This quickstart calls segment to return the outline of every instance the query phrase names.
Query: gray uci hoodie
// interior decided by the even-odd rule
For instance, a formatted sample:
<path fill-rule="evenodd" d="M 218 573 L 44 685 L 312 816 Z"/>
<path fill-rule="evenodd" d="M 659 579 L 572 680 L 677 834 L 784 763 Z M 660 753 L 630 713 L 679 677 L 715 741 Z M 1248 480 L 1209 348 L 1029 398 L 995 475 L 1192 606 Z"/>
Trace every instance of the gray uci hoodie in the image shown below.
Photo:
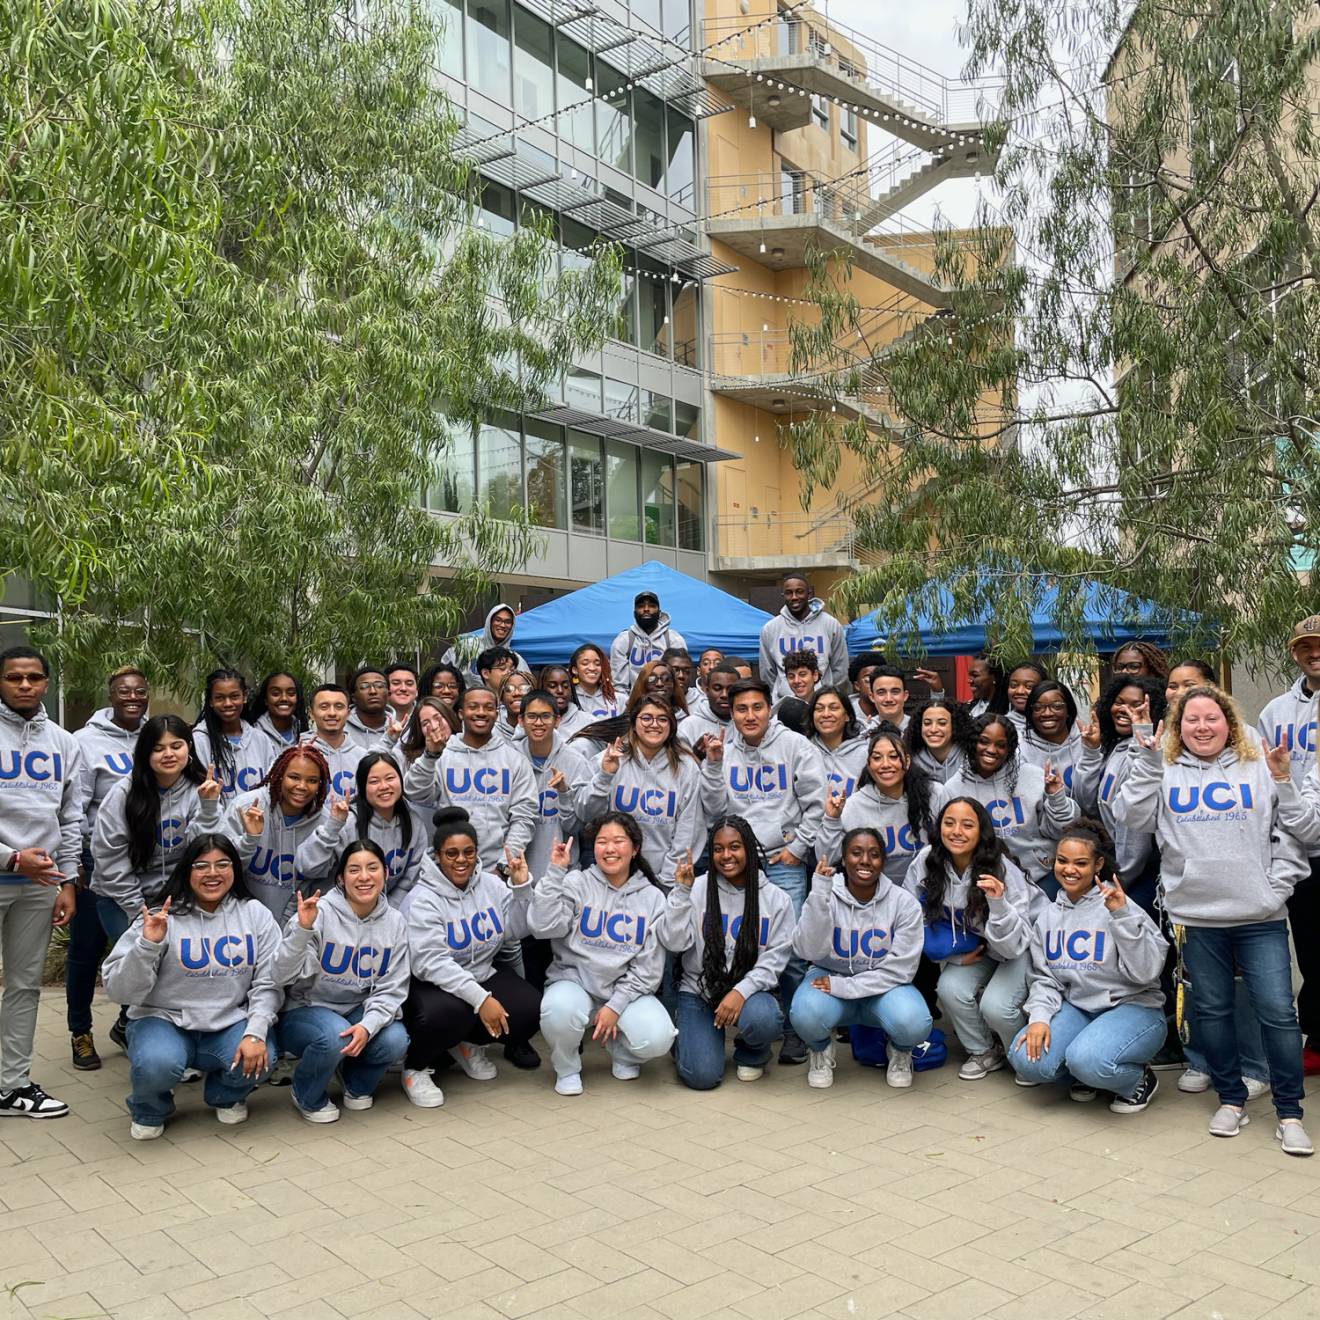
<path fill-rule="evenodd" d="M 477 870 L 462 889 L 452 884 L 429 854 L 424 860 L 407 914 L 412 975 L 460 998 L 475 1010 L 483 1003 L 489 992 L 483 987 L 493 974 L 495 957 L 506 942 L 515 943 L 529 933 L 527 908 L 532 889 L 531 883 L 513 886 L 488 872 Z"/>
<path fill-rule="evenodd" d="M 664 965 L 664 951 L 655 928 L 666 905 L 665 893 L 636 871 L 619 888 L 613 887 L 594 863 L 588 870 L 567 872 L 553 865 L 535 887 L 528 916 L 532 935 L 552 941 L 553 960 L 545 978 L 548 984 L 563 980 L 575 983 L 593 999 L 620 1015 L 637 998 L 654 993 L 660 984 Z"/>
<path fill-rule="evenodd" d="M 231 801 L 225 812 L 222 828 L 235 845 L 245 866 L 244 878 L 251 896 L 265 905 L 281 927 L 295 910 L 296 856 L 299 846 L 316 828 L 322 817 L 315 812 L 290 819 L 272 802 L 270 787 L 263 787 L 240 795 Z M 247 834 L 241 813 L 254 802 L 262 808 L 263 826 L 260 836 Z"/>
<path fill-rule="evenodd" d="M 1130 738 L 1117 743 L 1106 759 L 1100 749 L 1084 748 L 1077 766 L 1072 795 L 1086 814 L 1099 817 L 1113 840 L 1118 875 L 1125 886 L 1138 881 L 1146 871 L 1154 851 L 1154 830 L 1133 830 L 1117 819 L 1115 806 L 1131 765 L 1131 755 L 1136 746 Z"/>
<path fill-rule="evenodd" d="M 830 974 L 830 996 L 847 1000 L 869 998 L 913 982 L 923 948 L 923 926 L 920 906 L 911 895 L 881 875 L 873 898 L 864 904 L 849 891 L 842 873 L 831 877 L 814 876 L 811 890 L 800 913 L 793 940 L 794 953 Z"/>
<path fill-rule="evenodd" d="M 840 787 L 847 797 L 856 790 L 858 778 L 868 761 L 868 739 L 860 735 L 853 738 L 844 738 L 836 749 L 831 750 L 816 738 L 809 740 L 820 756 L 825 773 L 826 794 Z"/>
<path fill-rule="evenodd" d="M 550 865 L 551 848 L 556 841 L 572 839 L 583 824 L 587 789 L 591 776 L 591 766 L 580 750 L 586 744 L 568 745 L 559 729 L 555 731 L 550 753 L 539 767 L 533 760 L 525 738 L 514 745 L 527 757 L 532 769 L 537 795 L 537 815 L 534 833 L 526 857 L 531 876 L 543 875 Z M 567 782 L 566 788 L 558 790 L 550 787 L 550 779 L 557 768 Z"/>
<path fill-rule="evenodd" d="M 150 863 L 140 871 L 134 869 L 129 853 L 130 830 L 125 814 L 130 783 L 126 779 L 113 786 L 100 806 L 91 845 L 94 865 L 91 887 L 95 893 L 113 900 L 132 918 L 137 917 L 145 900 L 153 900 L 162 891 L 174 866 L 190 840 L 205 832 L 219 831 L 221 822 L 220 803 L 200 800 L 196 786 L 181 777 L 160 795 L 159 823 Z"/>
<path fill-rule="evenodd" d="M 1030 948 L 1032 965 L 1025 1008 L 1030 1023 L 1048 1023 L 1064 1002 L 1088 1014 L 1098 1014 L 1123 1004 L 1162 1008 L 1164 995 L 1159 983 L 1168 950 L 1167 943 L 1149 917 L 1130 899 L 1114 913 L 1106 909 L 1100 889 L 1092 887 L 1074 903 L 1062 890 L 1034 923 Z"/>
<path fill-rule="evenodd" d="M 214 1032 L 246 1020 L 245 1033 L 266 1040 L 283 998 L 274 980 L 273 964 L 280 941 L 279 927 L 261 903 L 227 896 L 212 914 L 198 908 L 168 915 L 168 932 L 160 943 L 145 940 L 140 914 L 111 950 L 101 969 L 107 997 L 127 1007 L 130 1020 L 157 1016 L 186 1031 Z"/>
<path fill-rule="evenodd" d="M 308 1006 L 321 1007 L 343 1015 L 362 1006 L 361 1022 L 371 1037 L 399 1018 L 411 979 L 406 919 L 380 895 L 370 914 L 359 917 L 338 885 L 319 900 L 314 925 L 309 931 L 299 924 L 296 914 L 289 919 L 274 959 L 273 974 L 276 985 L 286 987 L 285 1010 Z"/>
<path fill-rule="evenodd" d="M 83 832 L 83 754 L 76 738 L 49 718 L 41 706 L 29 720 L 0 701 L 0 884 L 33 884 L 26 876 L 4 873 L 15 850 L 42 848 L 56 861 L 56 867 L 69 881 L 76 878 Z"/>
<path fill-rule="evenodd" d="M 238 740 L 229 740 L 230 766 L 222 772 L 214 757 L 205 725 L 199 724 L 193 727 L 194 746 L 199 763 L 204 766 L 214 764 L 222 785 L 221 802 L 226 803 L 239 794 L 256 788 L 265 777 L 277 754 L 268 737 L 244 720 Z"/>
<path fill-rule="evenodd" d="M 826 774 L 818 751 L 806 739 L 772 720 L 759 745 L 750 747 L 734 727 L 725 740 L 721 759 L 706 759 L 701 776 L 702 807 L 708 820 L 722 814 L 741 815 L 750 822 L 762 846 L 773 856 L 787 847 L 801 862 L 814 848 L 823 815 Z"/>
<path fill-rule="evenodd" d="M 649 634 L 642 631 L 635 622 L 615 636 L 610 648 L 610 665 L 613 683 L 621 704 L 625 702 L 635 680 L 642 667 L 651 660 L 658 659 L 667 648 L 686 648 L 685 638 L 672 627 L 669 615 L 662 611 L 655 629 Z"/>
<path fill-rule="evenodd" d="M 716 884 L 724 944 L 726 968 L 732 969 L 736 942 L 740 933 L 746 901 L 745 890 L 714 874 L 699 876 L 691 886 L 675 885 L 657 927 L 658 937 L 666 949 L 681 956 L 680 990 L 707 998 L 701 981 L 705 949 L 705 913 L 710 882 Z M 758 872 L 757 897 L 760 922 L 757 961 L 732 988 L 746 999 L 756 992 L 774 992 L 791 956 L 794 925 L 793 904 L 787 893 Z"/>
<path fill-rule="evenodd" d="M 1286 899 L 1311 869 L 1294 830 L 1305 811 L 1293 782 L 1275 783 L 1262 756 L 1243 762 L 1228 746 L 1212 761 L 1203 760 L 1184 750 L 1175 763 L 1166 764 L 1161 746 L 1152 749 L 1136 748 L 1130 755 L 1130 770 L 1115 809 L 1116 818 L 1130 830 L 1154 830 L 1161 854 L 1161 882 L 1169 918 L 1176 924 L 1215 927 L 1284 920 Z"/>
<path fill-rule="evenodd" d="M 816 847 L 817 854 L 837 862 L 843 837 L 851 829 L 868 826 L 879 832 L 885 851 L 884 872 L 894 884 L 902 885 L 913 858 L 928 841 L 925 828 L 914 832 L 909 822 L 909 808 L 906 794 L 893 798 L 883 793 L 869 780 L 845 800 L 841 817 L 834 819 L 824 814 Z"/>
<path fill-rule="evenodd" d="M 1030 942 L 1033 905 L 1044 900 L 1040 890 L 1027 880 L 1010 858 L 1005 857 L 1002 862 L 1005 893 L 1001 898 L 987 898 L 988 916 L 984 922 L 968 920 L 966 909 L 972 886 L 976 881 L 969 868 L 959 875 L 947 862 L 943 914 L 957 932 L 970 933 L 983 939 L 992 958 L 998 961 L 1010 961 L 1026 951 Z M 926 868 L 931 848 L 925 847 L 913 860 L 904 883 L 905 889 L 915 897 L 924 915 Z"/>
<path fill-rule="evenodd" d="M 339 747 L 334 748 L 314 731 L 304 737 L 303 741 L 315 747 L 325 757 L 329 767 L 331 778 L 330 788 L 337 795 L 341 797 L 355 789 L 357 766 L 367 754 L 367 750 L 357 744 L 346 733 Z"/>
<path fill-rule="evenodd" d="M 83 831 L 84 839 L 90 839 L 99 805 L 113 785 L 130 774 L 139 730 L 126 730 L 113 721 L 113 708 L 107 707 L 95 711 L 85 725 L 73 734 L 82 751 L 83 806 L 85 818 Z"/>
<path fill-rule="evenodd" d="M 759 669 L 761 680 L 773 685 L 773 699 L 777 701 L 790 694 L 783 668 L 784 659 L 793 651 L 812 650 L 818 659 L 822 685 L 842 685 L 847 681 L 848 657 L 844 628 L 837 619 L 825 612 L 823 600 L 811 598 L 804 618 L 800 620 L 793 616 L 786 605 L 762 627 L 760 634 Z"/>

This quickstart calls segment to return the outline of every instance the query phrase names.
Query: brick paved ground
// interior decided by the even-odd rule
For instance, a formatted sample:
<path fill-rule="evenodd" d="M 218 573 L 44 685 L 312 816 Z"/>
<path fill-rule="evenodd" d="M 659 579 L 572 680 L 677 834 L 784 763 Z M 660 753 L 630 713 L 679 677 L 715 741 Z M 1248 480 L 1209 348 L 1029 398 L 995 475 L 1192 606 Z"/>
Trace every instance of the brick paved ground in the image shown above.
<path fill-rule="evenodd" d="M 1211 1102 L 1166 1088 L 1146 1115 L 1128 1118 L 1013 1085 L 1007 1073 L 962 1084 L 948 1065 L 903 1095 L 846 1061 L 831 1092 L 809 1091 L 803 1069 L 771 1069 L 763 1081 L 696 1095 L 678 1086 L 668 1065 L 649 1065 L 638 1083 L 614 1083 L 602 1052 L 589 1050 L 583 1098 L 555 1097 L 545 1069 L 480 1085 L 449 1073 L 443 1110 L 415 1110 L 388 1077 L 376 1110 L 313 1127 L 293 1114 L 287 1089 L 262 1088 L 246 1127 L 219 1127 L 192 1086 L 162 1141 L 131 1143 L 122 1104 L 127 1062 L 105 1039 L 109 1008 L 96 1008 L 108 1065 L 97 1074 L 71 1072 L 58 992 L 43 997 L 37 1078 L 76 1109 L 65 1121 L 0 1123 L 0 1317 L 252 1318 L 523 1317 L 768 1320 L 784 1317 L 1039 1318 L 1320 1317 L 1320 1161 L 1289 1160 L 1276 1149 L 1268 1105 L 1253 1104 L 1254 1125 L 1232 1142 L 1204 1134 Z"/>

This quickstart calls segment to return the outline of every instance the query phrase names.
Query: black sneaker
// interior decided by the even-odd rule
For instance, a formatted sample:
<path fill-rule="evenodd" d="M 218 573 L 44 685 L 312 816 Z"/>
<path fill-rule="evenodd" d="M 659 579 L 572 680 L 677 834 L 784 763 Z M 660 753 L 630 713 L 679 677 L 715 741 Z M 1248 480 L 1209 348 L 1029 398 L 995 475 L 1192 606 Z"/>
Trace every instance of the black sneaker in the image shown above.
<path fill-rule="evenodd" d="M 504 1057 L 517 1068 L 524 1070 L 534 1070 L 540 1067 L 541 1059 L 535 1048 L 528 1041 L 518 1042 L 509 1041 L 504 1048 Z"/>
<path fill-rule="evenodd" d="M 123 1051 L 127 1052 L 127 1037 L 126 1033 L 127 1019 L 122 1013 L 109 1030 L 109 1039 Z"/>
<path fill-rule="evenodd" d="M 26 1087 L 0 1092 L 0 1117 L 15 1116 L 36 1119 L 52 1119 L 66 1116 L 70 1110 L 67 1104 L 46 1094 L 37 1084 L 30 1082 Z"/>
<path fill-rule="evenodd" d="M 1146 1066 L 1142 1080 L 1135 1092 L 1129 1097 L 1115 1095 L 1109 1106 L 1110 1111 L 1119 1114 L 1130 1114 L 1142 1112 L 1148 1106 L 1158 1090 L 1159 1082 L 1158 1077 L 1151 1067 Z"/>
<path fill-rule="evenodd" d="M 1150 1063 L 1149 1067 L 1156 1071 L 1168 1071 L 1181 1070 L 1186 1066 L 1183 1048 L 1177 1036 L 1176 1031 L 1170 1031 L 1163 1046 Z"/>
<path fill-rule="evenodd" d="M 778 1058 L 778 1064 L 786 1066 L 793 1066 L 800 1065 L 806 1062 L 807 1054 L 807 1046 L 791 1028 L 785 1031 Z"/>
<path fill-rule="evenodd" d="M 92 1032 L 85 1033 L 72 1033 L 71 1038 L 71 1053 L 73 1067 L 77 1070 L 86 1071 L 97 1070 L 102 1067 L 102 1061 L 95 1047 Z"/>

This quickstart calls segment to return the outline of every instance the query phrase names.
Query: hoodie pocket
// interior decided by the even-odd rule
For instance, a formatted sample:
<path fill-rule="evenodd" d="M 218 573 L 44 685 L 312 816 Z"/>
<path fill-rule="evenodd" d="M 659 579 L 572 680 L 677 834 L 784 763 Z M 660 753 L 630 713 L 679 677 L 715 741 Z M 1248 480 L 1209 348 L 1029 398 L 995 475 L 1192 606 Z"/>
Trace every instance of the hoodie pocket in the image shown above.
<path fill-rule="evenodd" d="M 1187 860 L 1177 884 L 1165 886 L 1174 917 L 1183 916 L 1226 923 L 1243 923 L 1263 920 L 1279 910 L 1280 901 L 1270 885 L 1268 877 L 1255 859 L 1245 861 L 1226 858 Z"/>

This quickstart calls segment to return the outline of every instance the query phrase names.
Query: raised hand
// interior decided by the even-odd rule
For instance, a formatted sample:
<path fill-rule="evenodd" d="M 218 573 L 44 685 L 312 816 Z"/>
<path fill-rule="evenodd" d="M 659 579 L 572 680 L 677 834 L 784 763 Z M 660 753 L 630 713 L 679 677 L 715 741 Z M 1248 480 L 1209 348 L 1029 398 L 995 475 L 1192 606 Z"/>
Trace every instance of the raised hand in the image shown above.
<path fill-rule="evenodd" d="M 1275 747 L 1267 749 L 1265 758 L 1270 772 L 1275 781 L 1281 783 L 1289 781 L 1291 777 L 1291 758 L 1290 749 L 1281 740 Z"/>
<path fill-rule="evenodd" d="M 450 726 L 447 720 L 437 715 L 436 719 L 428 723 L 423 729 L 423 733 L 426 752 L 432 755 L 438 755 L 442 752 L 448 741 L 451 734 Z"/>
<path fill-rule="evenodd" d="M 1097 880 L 1097 886 L 1102 896 L 1106 909 L 1111 912 L 1117 911 L 1126 905 L 1127 899 L 1119 878 L 1114 874 L 1108 883 Z"/>
<path fill-rule="evenodd" d="M 615 739 L 608 744 L 602 755 L 602 768 L 607 774 L 614 775 L 619 770 L 624 751 L 621 739 Z"/>
<path fill-rule="evenodd" d="M 1003 880 L 992 874 L 986 873 L 977 877 L 977 887 L 986 894 L 989 899 L 996 900 L 1003 898 L 1005 891 L 1005 886 Z"/>
<path fill-rule="evenodd" d="M 530 878 L 528 866 L 523 852 L 513 853 L 506 845 L 504 852 L 506 874 L 511 884 L 516 887 L 528 883 Z"/>
<path fill-rule="evenodd" d="M 212 763 L 208 767 L 206 779 L 199 785 L 197 790 L 199 798 L 208 802 L 217 801 L 221 794 L 221 785 L 215 775 L 215 767 Z"/>
<path fill-rule="evenodd" d="M 161 908 L 154 913 L 144 904 L 142 909 L 143 925 L 142 935 L 148 942 L 159 943 L 165 939 L 168 932 L 168 915 L 171 903 L 170 899 L 166 898 Z"/>
<path fill-rule="evenodd" d="M 1162 720 L 1149 736 L 1137 730 L 1134 720 L 1133 740 L 1144 749 L 1151 750 L 1159 748 L 1163 742 L 1165 726 Z"/>
<path fill-rule="evenodd" d="M 567 869 L 571 861 L 571 841 L 557 840 L 552 844 L 550 858 L 551 865 L 563 869 Z"/>
<path fill-rule="evenodd" d="M 1052 761 L 1047 761 L 1044 770 L 1044 784 L 1047 795 L 1054 796 L 1061 792 L 1065 787 L 1063 778 Z"/>
<path fill-rule="evenodd" d="M 846 795 L 839 785 L 831 785 L 828 790 L 824 808 L 825 817 L 836 820 L 841 817 L 843 808 L 846 801 Z"/>
<path fill-rule="evenodd" d="M 347 821 L 349 816 L 350 802 L 349 791 L 341 797 L 331 792 L 328 809 L 332 820 L 341 825 Z"/>
<path fill-rule="evenodd" d="M 1101 732 L 1097 714 L 1093 708 L 1089 720 L 1080 730 L 1080 737 L 1084 746 L 1093 749 L 1098 749 L 1101 745 Z"/>
<path fill-rule="evenodd" d="M 547 782 L 548 787 L 557 793 L 561 793 L 568 788 L 568 782 L 561 769 L 556 766 L 552 771 Z"/>
<path fill-rule="evenodd" d="M 488 995 L 478 1010 L 478 1017 L 492 1039 L 500 1037 L 508 1033 L 509 1023 L 507 1012 L 499 1001 L 492 995 Z"/>
<path fill-rule="evenodd" d="M 264 827 L 264 813 L 258 801 L 253 801 L 239 813 L 245 833 L 251 837 L 260 837 Z"/>
<path fill-rule="evenodd" d="M 305 930 L 313 929 L 316 919 L 321 892 L 319 889 L 306 898 L 300 891 L 295 891 L 297 906 L 297 918 L 299 926 Z"/>
<path fill-rule="evenodd" d="M 341 1055 L 354 1058 L 358 1057 L 369 1042 L 370 1038 L 369 1031 L 360 1023 L 352 1026 L 339 1034 L 341 1039 L 346 1039 L 347 1043 L 341 1049 Z"/>
<path fill-rule="evenodd" d="M 822 856 L 818 858 L 813 874 L 816 878 L 831 878 L 834 874 L 834 869 L 827 856 Z"/>
<path fill-rule="evenodd" d="M 695 877 L 691 849 L 685 849 L 685 858 L 677 862 L 674 875 L 675 883 L 688 889 L 693 885 Z"/>
<path fill-rule="evenodd" d="M 721 730 L 718 736 L 707 735 L 705 746 L 706 760 L 719 764 L 723 759 L 725 731 Z"/>
<path fill-rule="evenodd" d="M 938 672 L 923 668 L 915 668 L 912 673 L 912 677 L 926 683 L 930 689 L 932 693 L 942 693 L 944 689 L 943 679 Z"/>
<path fill-rule="evenodd" d="M 405 731 L 406 723 L 404 720 L 398 718 L 388 719 L 386 726 L 386 734 L 391 742 L 397 742 L 402 736 Z"/>

